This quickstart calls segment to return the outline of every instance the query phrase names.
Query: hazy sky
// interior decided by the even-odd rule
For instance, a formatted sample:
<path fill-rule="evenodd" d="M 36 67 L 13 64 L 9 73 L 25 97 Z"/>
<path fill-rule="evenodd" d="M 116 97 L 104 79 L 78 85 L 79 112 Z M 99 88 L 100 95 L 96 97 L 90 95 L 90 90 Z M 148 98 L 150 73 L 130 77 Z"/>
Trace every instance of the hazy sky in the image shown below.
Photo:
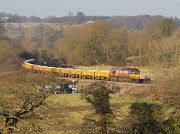
<path fill-rule="evenodd" d="M 50 15 L 63 16 L 68 15 L 69 11 L 75 14 L 79 11 L 83 12 L 87 15 L 105 15 L 103 16 L 109 15 L 107 16 L 122 15 L 128 16 L 135 15 L 142 15 L 146 14 L 153 15 L 163 15 L 168 17 L 173 16 L 180 18 L 180 0 L 0 0 L 0 12 L 15 13 L 26 16 L 35 15 L 42 17 L 46 17 Z"/>

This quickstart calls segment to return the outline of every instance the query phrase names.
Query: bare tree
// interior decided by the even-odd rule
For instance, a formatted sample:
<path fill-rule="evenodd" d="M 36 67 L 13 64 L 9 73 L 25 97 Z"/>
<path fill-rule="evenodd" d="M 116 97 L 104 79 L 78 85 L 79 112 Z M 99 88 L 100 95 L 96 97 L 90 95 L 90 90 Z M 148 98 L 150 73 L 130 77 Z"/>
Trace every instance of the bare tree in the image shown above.
<path fill-rule="evenodd" d="M 18 131 L 18 122 L 22 122 L 27 118 L 32 118 L 35 112 L 33 111 L 44 104 L 44 102 L 47 97 L 47 95 L 40 92 L 37 92 L 37 88 L 34 86 L 26 86 L 18 85 L 14 87 L 7 89 L 4 90 L 4 93 L 1 93 L 0 106 L 0 132 L 3 134 L 8 134 L 13 132 L 14 131 Z"/>
<path fill-rule="evenodd" d="M 5 23 L 1 21 L 0 22 L 0 35 L 2 35 L 4 33 L 5 29 L 4 25 Z"/>

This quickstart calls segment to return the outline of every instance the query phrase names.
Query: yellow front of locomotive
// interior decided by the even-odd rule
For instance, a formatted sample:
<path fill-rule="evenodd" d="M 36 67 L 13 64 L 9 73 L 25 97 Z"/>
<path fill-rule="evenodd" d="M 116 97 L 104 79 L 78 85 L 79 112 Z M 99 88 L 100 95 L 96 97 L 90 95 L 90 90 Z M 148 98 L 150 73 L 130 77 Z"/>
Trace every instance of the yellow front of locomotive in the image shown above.
<path fill-rule="evenodd" d="M 132 69 L 130 72 L 130 78 L 133 80 L 139 80 L 140 78 L 140 70 L 136 69 Z"/>
<path fill-rule="evenodd" d="M 140 74 L 130 74 L 130 78 L 132 79 L 139 80 L 140 78 Z"/>

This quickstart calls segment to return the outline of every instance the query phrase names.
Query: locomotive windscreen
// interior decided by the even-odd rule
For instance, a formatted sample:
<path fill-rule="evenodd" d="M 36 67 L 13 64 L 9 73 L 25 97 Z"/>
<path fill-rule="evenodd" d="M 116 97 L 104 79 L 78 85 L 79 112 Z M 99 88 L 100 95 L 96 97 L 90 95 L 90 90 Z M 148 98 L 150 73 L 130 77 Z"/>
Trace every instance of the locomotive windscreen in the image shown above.
<path fill-rule="evenodd" d="M 140 74 L 140 71 L 136 69 L 132 69 L 134 70 L 131 70 L 131 74 Z"/>

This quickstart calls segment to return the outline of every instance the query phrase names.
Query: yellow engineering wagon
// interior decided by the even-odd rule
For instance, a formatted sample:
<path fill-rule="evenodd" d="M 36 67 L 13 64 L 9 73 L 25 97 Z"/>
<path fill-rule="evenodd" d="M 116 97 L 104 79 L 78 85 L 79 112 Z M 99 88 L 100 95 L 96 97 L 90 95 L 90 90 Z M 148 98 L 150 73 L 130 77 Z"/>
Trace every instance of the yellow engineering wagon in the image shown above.
<path fill-rule="evenodd" d="M 38 72 L 43 72 L 43 66 L 39 65 L 34 65 L 33 70 L 33 71 Z"/>
<path fill-rule="evenodd" d="M 58 74 L 56 75 L 61 75 L 61 73 L 63 68 L 57 67 L 55 68 L 54 69 L 54 73 Z"/>
<path fill-rule="evenodd" d="M 39 72 L 44 72 L 44 66 L 40 66 L 40 64 L 38 68 Z"/>
<path fill-rule="evenodd" d="M 109 79 L 109 72 L 107 71 L 96 71 L 95 74 L 95 78 L 98 79 Z"/>
<path fill-rule="evenodd" d="M 55 68 L 56 67 L 53 67 L 43 66 L 45 74 L 46 73 L 53 73 Z"/>
<path fill-rule="evenodd" d="M 76 77 L 77 78 L 81 77 L 82 74 L 82 70 L 78 69 L 71 69 L 70 72 L 70 76 L 72 77 Z"/>
<path fill-rule="evenodd" d="M 91 70 L 82 70 L 82 77 L 85 78 L 95 78 L 95 71 Z"/>
<path fill-rule="evenodd" d="M 61 71 L 62 76 L 66 76 L 66 77 L 70 75 L 70 70 L 72 69 L 68 68 L 62 68 Z"/>
<path fill-rule="evenodd" d="M 23 67 L 27 70 L 33 70 L 33 66 L 35 66 L 29 63 L 23 63 L 22 66 Z"/>

